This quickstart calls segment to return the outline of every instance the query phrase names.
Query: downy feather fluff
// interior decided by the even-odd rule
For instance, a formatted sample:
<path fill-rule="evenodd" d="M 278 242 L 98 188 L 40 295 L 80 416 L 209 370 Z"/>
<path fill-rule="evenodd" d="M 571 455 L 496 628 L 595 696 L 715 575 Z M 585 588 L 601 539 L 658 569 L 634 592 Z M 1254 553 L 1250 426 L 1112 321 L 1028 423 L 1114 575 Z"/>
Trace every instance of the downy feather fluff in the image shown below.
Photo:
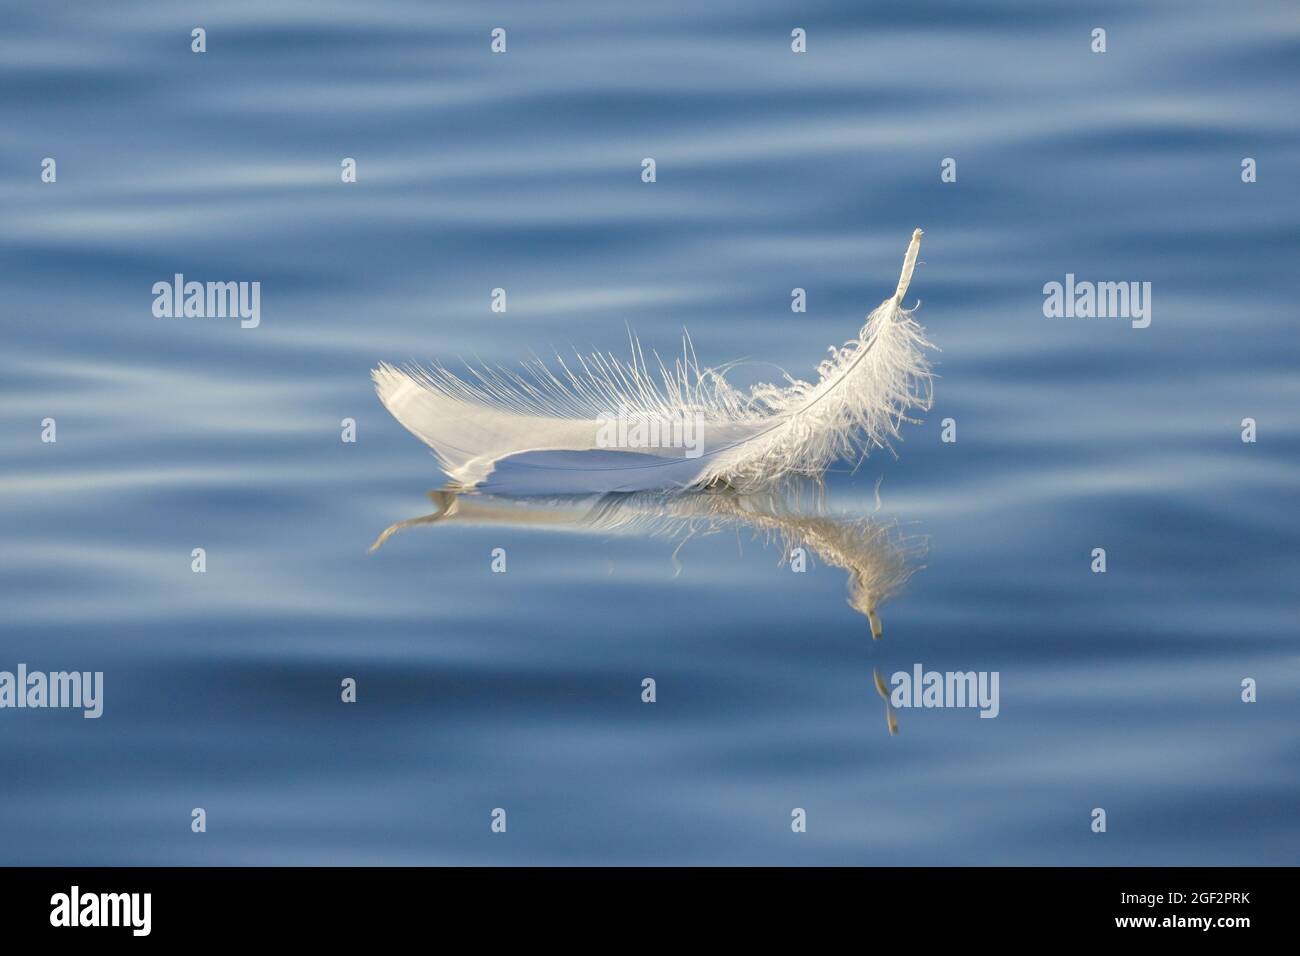
<path fill-rule="evenodd" d="M 439 365 L 426 369 L 382 364 L 372 373 L 379 398 L 397 421 L 428 445 L 456 486 L 509 494 L 667 490 L 723 485 L 749 491 L 795 476 L 817 477 L 836 459 L 866 455 L 890 443 L 911 410 L 931 407 L 931 374 L 924 350 L 933 347 L 902 302 L 914 270 L 922 233 L 918 228 L 911 237 L 896 292 L 869 314 L 857 337 L 838 347 L 818 366 L 818 380 L 810 383 L 786 376 L 785 385 L 761 385 L 744 392 L 725 381 L 726 366 L 700 368 L 688 339 L 672 368 L 654 354 L 652 370 L 635 338 L 628 362 L 603 354 L 557 361 L 557 370 L 535 361 L 518 371 L 491 367 L 471 368 L 464 378 Z M 695 422 L 701 438 L 692 449 L 670 445 L 610 447 L 609 423 L 620 416 L 625 420 L 661 423 L 666 436 L 674 423 Z"/>

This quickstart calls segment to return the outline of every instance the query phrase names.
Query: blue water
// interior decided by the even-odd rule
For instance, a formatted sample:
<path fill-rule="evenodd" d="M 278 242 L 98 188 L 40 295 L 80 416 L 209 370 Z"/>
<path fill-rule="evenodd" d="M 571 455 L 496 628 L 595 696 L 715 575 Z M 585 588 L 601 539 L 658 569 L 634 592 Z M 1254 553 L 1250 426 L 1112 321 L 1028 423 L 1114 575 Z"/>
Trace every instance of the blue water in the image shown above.
<path fill-rule="evenodd" d="M 0 40 L 0 669 L 104 671 L 104 714 L 0 709 L 0 862 L 33 864 L 440 863 L 1283 864 L 1300 856 L 1300 652 L 1297 648 L 1300 422 L 1297 256 L 1300 252 L 1300 15 L 1293 3 L 810 2 L 604 3 L 160 2 L 7 5 Z M 413 528 L 366 552 L 386 525 L 431 511 L 424 493 L 442 483 L 431 456 L 378 405 L 368 378 L 373 363 L 478 357 L 507 363 L 570 348 L 626 351 L 627 331 L 670 353 L 687 327 L 705 364 L 745 357 L 737 381 L 803 376 L 891 290 L 912 228 L 927 230 L 910 298 L 937 345 L 935 406 L 895 450 L 829 476 L 827 502 L 837 514 L 875 517 L 927 546 L 905 588 L 881 606 L 882 641 L 846 601 L 846 572 L 820 561 L 794 574 L 770 535 L 737 529 L 680 538 L 494 523 Z M 903 709 L 890 737 L 872 678 L 923 667 L 1000 672 L 1001 714 Z M 261 323 L 153 317 L 151 286 L 173 277 L 261 282 Z M 1044 317 L 1042 286 L 1065 278 L 1152 282 L 1152 323 Z M 342 158 L 357 159 L 359 182 L 340 183 Z M 507 53 L 488 51 L 494 26 L 507 28 Z M 808 30 L 808 53 L 790 52 L 792 28 Z M 208 52 L 190 52 L 192 27 L 206 27 Z M 57 159 L 57 183 L 40 182 L 42 158 Z M 807 313 L 790 311 L 792 288 L 807 289 Z M 357 703 L 340 702 L 342 678 L 357 680 Z M 507 810 L 507 833 L 490 832 L 492 809 Z M 1257 160 L 1258 182 L 1241 182 L 1242 158 Z M 940 182 L 943 158 L 957 159 L 957 182 Z M 1089 50 L 1096 26 L 1107 28 L 1107 53 Z M 642 158 L 657 160 L 657 182 L 640 181 Z M 506 314 L 488 308 L 496 287 L 508 290 Z M 791 832 L 792 808 L 807 811 L 807 833 Z M 207 810 L 207 832 L 190 832 L 194 807 Z M 657 702 L 641 702 L 642 678 L 656 679 Z M 342 419 L 356 419 L 357 442 L 340 441 Z"/>

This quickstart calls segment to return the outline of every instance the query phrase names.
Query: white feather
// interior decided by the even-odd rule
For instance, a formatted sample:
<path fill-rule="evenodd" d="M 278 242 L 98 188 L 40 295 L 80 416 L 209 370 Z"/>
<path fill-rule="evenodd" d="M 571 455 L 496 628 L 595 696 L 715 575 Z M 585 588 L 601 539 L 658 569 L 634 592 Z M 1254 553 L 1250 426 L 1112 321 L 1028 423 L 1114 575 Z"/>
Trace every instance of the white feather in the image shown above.
<path fill-rule="evenodd" d="M 931 407 L 931 377 L 924 349 L 933 347 L 902 302 L 911 279 L 922 233 L 914 231 L 896 293 L 871 312 L 856 338 L 831 349 L 813 384 L 787 377 L 786 384 L 758 386 L 743 392 L 725 381 L 726 367 L 700 369 L 688 338 L 672 368 L 654 355 L 654 372 L 634 338 L 629 362 L 606 355 L 579 356 L 573 366 L 560 359 L 556 371 L 537 361 L 515 371 L 484 366 L 461 378 L 443 367 L 399 369 L 384 362 L 372 373 L 380 400 L 402 425 L 431 447 L 443 470 L 463 488 L 482 486 L 505 463 L 523 466 L 540 479 L 539 488 L 565 480 L 592 491 L 694 488 L 723 483 L 749 491 L 792 476 L 819 476 L 834 461 L 888 446 L 911 410 Z M 626 420 L 659 422 L 666 437 L 674 423 L 698 423 L 701 441 L 697 449 L 663 445 L 610 448 L 609 423 L 620 415 Z"/>

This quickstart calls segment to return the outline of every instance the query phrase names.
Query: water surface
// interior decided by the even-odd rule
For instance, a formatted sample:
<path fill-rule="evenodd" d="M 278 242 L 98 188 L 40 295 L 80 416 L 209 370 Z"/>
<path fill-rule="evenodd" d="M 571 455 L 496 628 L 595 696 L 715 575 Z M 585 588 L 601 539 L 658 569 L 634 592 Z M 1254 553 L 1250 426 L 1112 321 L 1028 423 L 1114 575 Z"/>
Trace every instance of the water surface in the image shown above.
<path fill-rule="evenodd" d="M 10 863 L 955 863 L 1294 864 L 1300 844 L 1300 656 L 1296 648 L 1300 394 L 1297 300 L 1300 18 L 1293 3 L 781 3 L 651 4 L 233 2 L 214 5 L 149 3 L 9 6 L 0 47 L 0 317 L 0 668 L 103 670 L 105 715 L 0 710 L 0 860 Z M 705 364 L 745 358 L 737 382 L 803 376 L 891 290 L 915 226 L 927 232 L 911 295 L 938 346 L 935 407 L 895 450 L 828 476 L 827 507 L 928 544 L 910 580 L 881 607 L 882 641 L 847 599 L 845 570 L 817 559 L 795 574 L 776 539 L 739 527 L 681 538 L 496 522 L 414 528 L 367 552 L 385 526 L 431 511 L 425 494 L 443 481 L 427 451 L 382 411 L 368 381 L 373 364 L 462 357 L 509 362 L 558 349 L 623 349 L 631 326 L 648 347 L 674 353 L 686 326 Z M 890 737 L 873 678 L 914 667 L 1001 673 L 999 718 L 964 710 L 906 711 Z M 261 281 L 262 323 L 153 317 L 151 286 L 179 272 L 193 279 Z M 1153 323 L 1044 318 L 1042 286 L 1065 278 L 1153 283 Z M 508 29 L 508 53 L 489 53 L 494 26 Z M 192 27 L 207 28 L 208 53 L 190 53 Z M 808 53 L 790 53 L 792 28 L 808 30 Z M 339 702 L 342 678 L 357 679 L 358 703 Z M 359 182 L 340 183 L 342 158 L 357 159 Z M 507 834 L 489 832 L 494 807 L 508 810 Z M 207 809 L 207 833 L 190 832 L 191 808 Z M 1108 833 L 1090 832 L 1092 808 L 1107 809 Z M 1108 29 L 1108 52 L 1089 51 L 1095 26 Z M 39 181 L 45 156 L 57 159 L 58 183 Z M 508 290 L 507 313 L 489 311 L 493 288 Z M 1244 677 L 1258 681 L 1258 703 L 1240 702 Z M 939 181 L 943 158 L 957 159 L 957 183 Z M 807 833 L 791 833 L 792 808 L 807 810 Z M 640 181 L 642 158 L 657 160 L 657 183 Z M 57 420 L 57 443 L 40 442 L 42 419 Z M 1242 158 L 1257 160 L 1258 182 L 1241 182 Z M 807 290 L 807 313 L 790 312 L 793 288 Z M 1096 547 L 1107 549 L 1107 573 L 1088 569 Z M 657 703 L 641 703 L 643 678 L 656 679 Z M 1258 421 L 1258 442 L 1240 441 L 1245 417 Z M 340 442 L 342 419 L 355 419 L 358 441 Z"/>

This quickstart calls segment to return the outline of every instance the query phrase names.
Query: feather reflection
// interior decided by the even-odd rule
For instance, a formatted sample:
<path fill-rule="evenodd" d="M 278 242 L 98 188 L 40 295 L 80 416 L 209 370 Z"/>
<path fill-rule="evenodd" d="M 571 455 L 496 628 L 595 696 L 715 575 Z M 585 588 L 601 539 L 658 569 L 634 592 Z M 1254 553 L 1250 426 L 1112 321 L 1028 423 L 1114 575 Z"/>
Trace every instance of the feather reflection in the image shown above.
<path fill-rule="evenodd" d="M 450 488 L 428 492 L 436 511 L 392 524 L 381 533 L 369 550 L 375 551 L 394 534 L 418 526 L 448 523 L 491 524 L 564 529 L 613 534 L 636 534 L 676 541 L 673 564 L 680 571 L 678 554 L 691 537 L 736 529 L 750 529 L 756 537 L 782 549 L 781 562 L 788 563 L 801 547 L 827 564 L 848 571 L 848 605 L 867 618 L 873 638 L 879 640 L 884 632 L 877 608 L 900 590 L 915 571 L 924 546 L 919 539 L 903 537 L 895 524 L 868 517 L 831 513 L 823 485 L 800 481 L 759 493 L 743 493 L 722 485 L 700 491 L 679 493 L 642 492 L 571 496 L 517 498 L 464 492 Z"/>

